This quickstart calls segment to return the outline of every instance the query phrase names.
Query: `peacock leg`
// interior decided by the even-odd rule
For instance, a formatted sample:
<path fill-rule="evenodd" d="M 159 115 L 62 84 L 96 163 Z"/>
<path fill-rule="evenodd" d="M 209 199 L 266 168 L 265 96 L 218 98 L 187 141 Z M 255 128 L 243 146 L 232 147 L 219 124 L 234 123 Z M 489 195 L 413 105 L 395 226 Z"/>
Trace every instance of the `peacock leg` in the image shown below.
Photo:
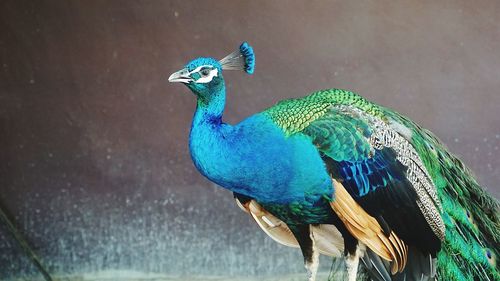
<path fill-rule="evenodd" d="M 302 252 L 304 259 L 304 265 L 307 271 L 308 277 L 308 281 L 315 281 L 316 276 L 319 264 L 319 252 L 316 248 L 314 239 L 313 234 L 311 230 L 310 225 L 297 225 L 289 227 L 290 228 L 298 242 Z"/>
<path fill-rule="evenodd" d="M 358 243 L 355 250 L 354 254 L 348 253 L 346 259 L 346 265 L 348 277 L 348 281 L 356 281 L 359 263 L 360 258 L 363 256 L 365 248 L 363 244 Z"/>

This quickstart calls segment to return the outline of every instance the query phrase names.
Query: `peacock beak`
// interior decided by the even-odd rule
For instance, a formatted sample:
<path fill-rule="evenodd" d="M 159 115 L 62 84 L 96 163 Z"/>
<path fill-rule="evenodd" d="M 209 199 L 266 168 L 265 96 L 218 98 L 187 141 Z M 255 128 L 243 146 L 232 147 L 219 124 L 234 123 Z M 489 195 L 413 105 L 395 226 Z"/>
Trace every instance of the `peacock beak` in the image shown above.
<path fill-rule="evenodd" d="M 188 83 L 194 80 L 190 77 L 190 75 L 189 71 L 185 68 L 184 68 L 170 75 L 170 76 L 168 79 L 168 81 L 173 83 L 174 82 Z"/>

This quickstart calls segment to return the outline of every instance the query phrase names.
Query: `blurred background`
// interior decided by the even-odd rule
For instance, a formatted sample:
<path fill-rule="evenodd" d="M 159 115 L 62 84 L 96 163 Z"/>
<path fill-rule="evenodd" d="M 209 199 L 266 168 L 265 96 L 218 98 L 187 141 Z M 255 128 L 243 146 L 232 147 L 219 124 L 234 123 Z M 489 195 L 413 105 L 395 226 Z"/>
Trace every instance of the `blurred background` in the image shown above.
<path fill-rule="evenodd" d="M 500 194 L 500 1 L 232 1 L 3 1 L 0 6 L 0 201 L 53 275 L 92 280 L 108 277 L 123 280 L 127 278 L 178 278 L 182 279 L 262 276 L 266 278 L 296 273 L 305 278 L 300 250 L 284 248 L 265 236 L 244 212 L 236 207 L 230 193 L 215 186 L 198 174 L 191 161 L 188 150 L 188 135 L 196 98 L 184 86 L 167 82 L 167 77 L 191 59 L 200 56 L 224 57 L 245 40 L 252 44 L 256 53 L 256 72 L 252 77 L 238 71 L 224 73 L 229 88 L 225 122 L 234 123 L 285 98 L 303 96 L 317 89 L 340 88 L 352 90 L 380 104 L 396 109 L 435 133 L 474 171 L 480 183 L 498 198 Z M 40 277 L 4 225 L 0 224 L 0 280 L 32 280 Z M 329 258 L 323 258 L 323 270 L 328 270 Z"/>

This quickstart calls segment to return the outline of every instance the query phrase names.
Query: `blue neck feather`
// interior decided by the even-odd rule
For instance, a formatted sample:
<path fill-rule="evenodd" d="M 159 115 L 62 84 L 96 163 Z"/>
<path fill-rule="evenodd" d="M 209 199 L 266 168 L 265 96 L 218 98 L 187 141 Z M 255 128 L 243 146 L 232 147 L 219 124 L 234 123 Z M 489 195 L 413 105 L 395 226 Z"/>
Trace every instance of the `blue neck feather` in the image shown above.
<path fill-rule="evenodd" d="M 201 97 L 197 98 L 197 109 L 196 109 L 193 121 L 193 126 L 203 123 L 208 123 L 220 125 L 222 122 L 222 118 L 225 106 L 225 88 L 223 85 L 217 92 L 210 94 L 210 98 L 208 99 Z"/>
<path fill-rule="evenodd" d="M 195 165 L 201 173 L 213 181 L 219 183 L 222 177 L 221 170 L 216 168 L 219 155 L 228 153 L 229 148 L 224 141 L 224 132 L 231 128 L 231 126 L 222 122 L 222 119 L 225 106 L 225 86 L 222 85 L 215 90 L 213 89 L 206 95 L 202 95 L 198 94 L 197 106 L 192 123 L 189 143 L 190 147 L 191 156 Z"/>

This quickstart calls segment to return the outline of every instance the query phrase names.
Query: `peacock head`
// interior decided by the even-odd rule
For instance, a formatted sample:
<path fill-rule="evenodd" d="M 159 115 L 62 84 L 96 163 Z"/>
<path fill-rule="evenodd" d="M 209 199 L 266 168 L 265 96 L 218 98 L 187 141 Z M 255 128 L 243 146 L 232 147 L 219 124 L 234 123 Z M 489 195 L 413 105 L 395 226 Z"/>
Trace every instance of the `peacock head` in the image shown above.
<path fill-rule="evenodd" d="M 191 61 L 182 69 L 174 73 L 168 78 L 169 82 L 178 82 L 183 83 L 194 93 L 200 98 L 208 98 L 212 94 L 217 92 L 224 87 L 224 79 L 222 73 L 223 70 L 243 70 L 249 74 L 253 73 L 255 65 L 255 58 L 253 49 L 247 42 L 243 42 L 240 46 L 238 50 L 230 54 L 219 61 L 212 58 L 198 58 Z"/>

